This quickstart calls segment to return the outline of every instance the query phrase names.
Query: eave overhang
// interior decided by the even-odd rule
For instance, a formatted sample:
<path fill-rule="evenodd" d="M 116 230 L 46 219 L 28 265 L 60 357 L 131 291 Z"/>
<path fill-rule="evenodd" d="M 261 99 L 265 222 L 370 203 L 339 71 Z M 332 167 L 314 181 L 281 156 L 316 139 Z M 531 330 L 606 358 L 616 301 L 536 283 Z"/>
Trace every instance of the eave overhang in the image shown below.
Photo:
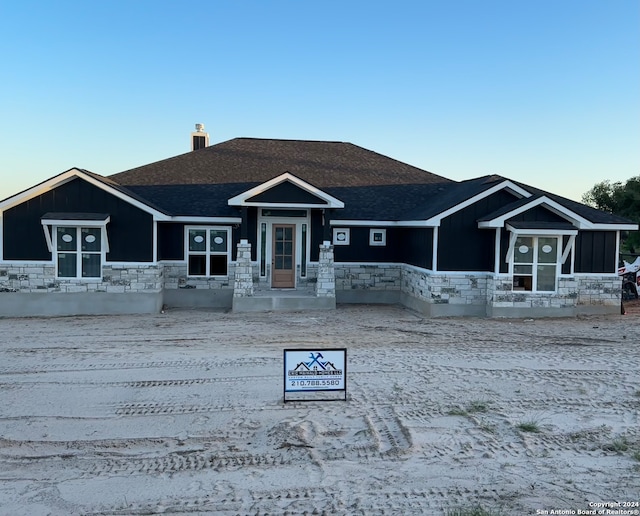
<path fill-rule="evenodd" d="M 436 227 L 424 220 L 410 221 L 376 220 L 365 220 L 343 219 L 333 219 L 329 221 L 331 226 L 355 226 L 378 227 Z"/>
<path fill-rule="evenodd" d="M 562 235 L 578 235 L 578 229 L 570 223 L 531 223 L 519 224 L 514 222 L 512 223 L 506 223 L 506 229 L 510 232 L 519 235 L 527 235 L 536 236 L 551 235 L 555 236 Z"/>

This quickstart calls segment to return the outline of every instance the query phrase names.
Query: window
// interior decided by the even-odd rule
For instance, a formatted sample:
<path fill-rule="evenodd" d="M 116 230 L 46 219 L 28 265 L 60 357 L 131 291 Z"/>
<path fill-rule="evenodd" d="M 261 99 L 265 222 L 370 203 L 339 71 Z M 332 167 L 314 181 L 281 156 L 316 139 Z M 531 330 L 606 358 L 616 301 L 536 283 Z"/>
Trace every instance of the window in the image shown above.
<path fill-rule="evenodd" d="M 56 226 L 55 231 L 55 246 L 57 277 L 62 278 L 101 278 L 102 269 L 102 229 L 98 227 L 80 227 Z"/>
<path fill-rule="evenodd" d="M 520 236 L 516 238 L 513 254 L 513 290 L 534 291 L 556 291 L 556 286 L 558 255 L 558 237 L 544 237 Z"/>
<path fill-rule="evenodd" d="M 226 228 L 188 228 L 187 235 L 187 250 L 188 276 L 226 276 L 228 272 L 229 250 L 229 230 Z"/>
<path fill-rule="evenodd" d="M 350 237 L 350 232 L 349 228 L 333 228 L 333 245 L 349 245 Z"/>
<path fill-rule="evenodd" d="M 386 229 L 370 229 L 370 238 L 369 242 L 370 246 L 386 246 Z"/>

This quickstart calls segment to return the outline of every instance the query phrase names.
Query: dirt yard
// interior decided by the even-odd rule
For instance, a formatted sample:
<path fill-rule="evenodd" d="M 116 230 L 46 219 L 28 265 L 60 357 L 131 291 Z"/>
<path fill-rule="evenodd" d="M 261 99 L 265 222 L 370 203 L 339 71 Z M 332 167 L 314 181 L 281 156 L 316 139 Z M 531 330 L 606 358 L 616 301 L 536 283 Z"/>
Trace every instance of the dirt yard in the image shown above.
<path fill-rule="evenodd" d="M 394 307 L 344 306 L 333 312 L 242 314 L 200 311 L 175 311 L 149 316 L 80 317 L 0 319 L 0 514 L 5 515 L 77 515 L 206 514 L 447 515 L 457 508 L 481 507 L 493 514 L 534 515 L 553 510 L 594 510 L 601 504 L 624 502 L 632 512 L 640 501 L 640 314 L 548 320 L 425 319 L 413 312 Z M 312 348 L 347 347 L 347 401 L 283 403 L 283 348 Z"/>

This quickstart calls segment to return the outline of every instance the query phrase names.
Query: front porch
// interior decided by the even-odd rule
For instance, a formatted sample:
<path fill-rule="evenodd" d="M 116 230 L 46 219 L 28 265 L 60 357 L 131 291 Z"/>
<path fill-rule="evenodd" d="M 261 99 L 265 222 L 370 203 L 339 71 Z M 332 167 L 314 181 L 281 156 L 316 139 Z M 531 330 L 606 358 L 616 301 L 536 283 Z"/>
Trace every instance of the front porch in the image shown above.
<path fill-rule="evenodd" d="M 328 242 L 324 242 L 320 247 L 316 283 L 307 283 L 299 288 L 285 289 L 269 287 L 265 284 L 254 283 L 253 265 L 251 261 L 251 244 L 246 240 L 241 240 L 237 247 L 237 257 L 235 269 L 232 310 L 236 312 L 281 311 L 336 309 L 335 288 L 335 277 L 333 251 L 333 246 Z"/>

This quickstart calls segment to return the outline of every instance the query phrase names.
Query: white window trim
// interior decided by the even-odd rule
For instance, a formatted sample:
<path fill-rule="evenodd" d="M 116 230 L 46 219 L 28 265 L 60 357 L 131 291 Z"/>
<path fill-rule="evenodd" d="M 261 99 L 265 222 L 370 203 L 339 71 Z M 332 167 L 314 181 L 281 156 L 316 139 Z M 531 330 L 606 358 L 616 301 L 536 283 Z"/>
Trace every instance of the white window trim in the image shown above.
<path fill-rule="evenodd" d="M 344 246 L 350 245 L 350 228 L 333 228 L 333 245 L 346 245 Z M 337 238 L 338 233 L 341 233 L 344 232 L 346 236 L 346 239 L 340 242 Z"/>
<path fill-rule="evenodd" d="M 386 246 L 386 229 L 372 228 L 371 227 L 370 232 L 369 245 L 372 246 Z M 380 241 L 376 241 L 374 240 L 374 236 L 376 233 L 380 233 L 382 235 L 382 239 Z"/>
<path fill-rule="evenodd" d="M 513 280 L 514 276 L 515 256 L 515 243 L 518 237 L 533 238 L 532 246 L 533 250 L 532 273 L 532 290 L 513 290 L 512 284 L 512 291 L 520 293 L 524 292 L 529 293 L 552 293 L 558 291 L 558 280 L 561 275 L 562 258 L 566 258 L 565 254 L 562 250 L 562 235 L 552 234 L 552 235 L 516 233 L 512 233 L 510 239 L 507 256 L 509 260 L 509 277 Z M 548 263 L 541 264 L 545 266 L 555 266 L 555 279 L 554 284 L 555 288 L 552 290 L 537 290 L 537 268 L 539 264 L 538 259 L 538 238 L 552 238 L 556 240 L 556 264 Z"/>
<path fill-rule="evenodd" d="M 231 252 L 231 229 L 227 226 L 185 226 L 184 231 L 184 262 L 187 267 L 187 277 L 192 278 L 227 278 L 229 275 L 229 268 Z M 210 273 L 210 256 L 219 256 L 226 255 L 227 267 L 227 274 L 217 274 L 193 275 L 189 274 L 189 255 L 198 255 L 206 257 L 205 261 L 206 271 Z M 219 252 L 214 252 L 210 251 L 209 239 L 211 230 L 227 232 L 227 248 L 225 253 Z M 205 231 L 206 237 L 205 251 L 189 251 L 189 234 L 191 230 L 198 230 Z"/>
<path fill-rule="evenodd" d="M 55 275 L 56 279 L 65 280 L 102 281 L 102 268 L 105 263 L 108 250 L 106 235 L 106 222 L 102 221 L 90 221 L 86 224 L 82 221 L 77 221 L 82 223 L 77 225 L 75 224 L 64 224 L 52 225 L 53 242 L 45 224 L 43 226 L 47 240 L 47 244 L 52 253 L 52 260 L 55 266 Z M 57 248 L 57 228 L 69 228 L 76 229 L 76 240 L 77 244 L 75 251 L 59 251 Z M 84 228 L 101 228 L 100 235 L 101 240 L 100 245 L 100 251 L 83 251 L 81 241 L 81 230 Z M 59 276 L 59 263 L 58 254 L 76 254 L 76 276 Z M 82 276 L 82 259 L 83 254 L 92 254 L 100 256 L 99 276 Z"/>

